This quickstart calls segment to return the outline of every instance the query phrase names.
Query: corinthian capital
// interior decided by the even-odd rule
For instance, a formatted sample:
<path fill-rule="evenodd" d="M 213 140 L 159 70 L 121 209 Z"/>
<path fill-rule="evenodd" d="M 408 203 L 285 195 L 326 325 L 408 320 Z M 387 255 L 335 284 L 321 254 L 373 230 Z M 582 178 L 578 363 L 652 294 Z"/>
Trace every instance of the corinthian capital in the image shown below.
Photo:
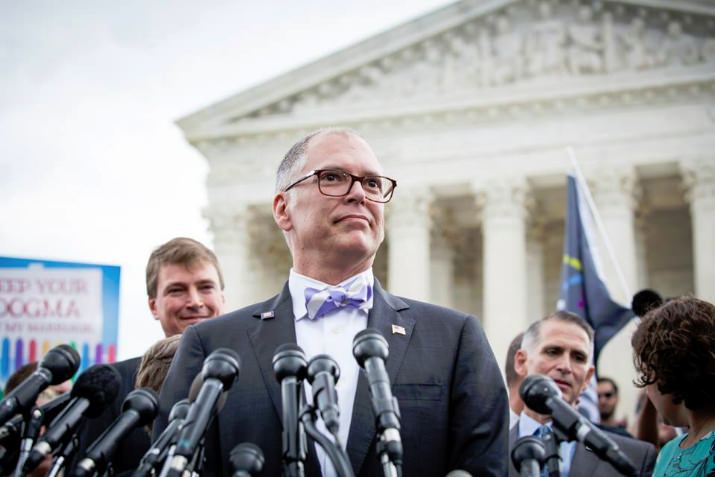
<path fill-rule="evenodd" d="M 389 218 L 391 227 L 400 227 L 421 226 L 427 228 L 431 227 L 431 207 L 433 200 L 433 196 L 429 190 L 414 187 L 400 190 L 395 196 L 389 206 Z"/>
<path fill-rule="evenodd" d="M 683 160 L 680 164 L 685 190 L 685 197 L 688 202 L 704 199 L 715 199 L 715 156 L 711 157 L 700 157 Z"/>
<path fill-rule="evenodd" d="M 502 217 L 520 218 L 524 219 L 533 208 L 534 202 L 531 192 L 525 177 L 499 177 L 475 184 L 477 206 L 481 209 L 482 217 L 485 220 Z"/>
<path fill-rule="evenodd" d="M 607 166 L 597 167 L 592 167 L 585 172 L 589 186 L 599 207 L 624 207 L 634 211 L 642 195 L 642 188 L 632 167 L 619 168 L 615 168 Z"/>

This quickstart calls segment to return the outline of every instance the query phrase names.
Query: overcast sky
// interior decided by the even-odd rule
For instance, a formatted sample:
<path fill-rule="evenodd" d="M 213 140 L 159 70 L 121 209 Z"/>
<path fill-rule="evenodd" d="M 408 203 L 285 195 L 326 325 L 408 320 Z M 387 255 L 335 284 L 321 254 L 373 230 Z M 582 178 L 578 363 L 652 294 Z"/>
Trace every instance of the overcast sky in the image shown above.
<path fill-rule="evenodd" d="M 92 0 L 59 2 L 55 0 L 0 1 L 0 234 L 0 255 L 120 265 L 122 269 L 119 338 L 119 359 L 139 355 L 163 334 L 147 309 L 143 267 L 154 247 L 175 236 L 191 236 L 212 246 L 212 238 L 200 213 L 206 203 L 205 176 L 208 168 L 202 156 L 186 143 L 174 120 L 275 76 L 447 4 L 445 0 L 276 1 L 182 0 Z"/>

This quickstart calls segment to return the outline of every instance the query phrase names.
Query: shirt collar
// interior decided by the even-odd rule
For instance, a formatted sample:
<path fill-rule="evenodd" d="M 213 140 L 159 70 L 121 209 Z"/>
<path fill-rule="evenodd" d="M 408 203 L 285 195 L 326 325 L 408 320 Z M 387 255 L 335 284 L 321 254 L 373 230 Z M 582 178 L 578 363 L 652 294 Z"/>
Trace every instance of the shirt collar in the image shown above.
<path fill-rule="evenodd" d="M 542 424 L 531 417 L 525 412 L 521 412 L 518 423 L 518 433 L 519 437 L 533 435 L 534 433 Z M 545 424 L 551 427 L 551 420 Z"/>
<path fill-rule="evenodd" d="M 300 274 L 296 272 L 291 268 L 289 275 L 288 285 L 291 296 L 294 316 L 296 321 L 302 320 L 307 317 L 307 312 L 305 298 L 305 288 L 311 288 L 322 289 L 331 285 Z M 348 278 L 336 285 L 344 285 L 352 281 L 359 276 L 364 276 L 368 284 L 374 289 L 374 278 L 372 268 L 369 269 Z M 367 310 L 372 308 L 374 292 L 367 302 Z"/>

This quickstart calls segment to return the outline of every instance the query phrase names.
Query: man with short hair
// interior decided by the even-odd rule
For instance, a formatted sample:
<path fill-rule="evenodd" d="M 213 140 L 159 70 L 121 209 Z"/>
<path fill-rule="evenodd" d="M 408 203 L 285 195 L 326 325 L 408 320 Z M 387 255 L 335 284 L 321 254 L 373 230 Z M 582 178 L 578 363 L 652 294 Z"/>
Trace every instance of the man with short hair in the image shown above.
<path fill-rule="evenodd" d="M 520 414 L 524 408 L 524 404 L 519 392 L 519 389 L 523 379 L 514 369 L 514 361 L 516 352 L 520 349 L 524 333 L 520 332 L 512 340 L 507 351 L 504 371 L 509 399 L 510 417 L 509 425 L 510 429 L 518 420 Z"/>
<path fill-rule="evenodd" d="M 507 442 L 507 398 L 500 372 L 480 324 L 474 316 L 388 294 L 373 275 L 372 264 L 384 236 L 384 204 L 391 199 L 397 182 L 385 176 L 380 164 L 367 142 L 353 131 L 340 128 L 316 131 L 294 145 L 279 166 L 273 203 L 273 218 L 284 234 L 294 263 L 283 291 L 271 299 L 187 329 L 162 388 L 160 414 L 154 426 L 155 438 L 164 429 L 170 406 L 187 395 L 194 376 L 201 370 L 203 359 L 220 346 L 236 350 L 241 356 L 240 376 L 206 436 L 205 475 L 228 475 L 230 451 L 240 442 L 252 442 L 261 448 L 265 457 L 263 475 L 281 475 L 281 391 L 271 361 L 277 347 L 288 342 L 301 346 L 308 359 L 323 352 L 333 357 L 341 368 L 337 389 L 340 412 L 339 439 L 357 476 L 377 476 L 384 473 L 376 452 L 376 427 L 365 374 L 361 372 L 351 352 L 354 335 L 367 327 L 377 329 L 390 345 L 386 366 L 393 392 L 399 402 L 403 450 L 403 476 L 443 476 L 452 469 L 462 469 L 482 477 L 506 474 Z M 305 466 L 305 476 L 336 475 L 326 454 L 310 441 Z"/>
<path fill-rule="evenodd" d="M 224 282 L 215 253 L 199 242 L 190 238 L 179 237 L 171 240 L 155 249 L 150 256 L 146 269 L 146 284 L 149 308 L 154 318 L 160 322 L 164 335 L 168 337 L 181 334 L 187 326 L 218 316 L 223 313 L 225 298 L 223 294 Z M 80 445 L 75 458 L 81 459 L 88 448 L 99 436 L 121 413 L 121 405 L 128 393 L 135 389 L 135 383 L 142 356 L 112 363 L 121 376 L 120 390 L 114 401 L 99 417 L 86 421 L 79 433 Z M 118 473 L 135 469 L 150 445 L 150 439 L 144 428 L 137 428 L 121 441 L 112 460 L 113 469 Z"/>
<path fill-rule="evenodd" d="M 592 361 L 593 353 L 593 330 L 582 318 L 570 312 L 559 311 L 532 324 L 525 332 L 520 350 L 516 352 L 514 368 L 522 378 L 532 374 L 541 374 L 550 377 L 557 385 L 565 402 L 575 407 L 580 395 L 588 385 L 590 379 L 594 372 Z M 588 450 L 580 443 L 574 441 L 561 443 L 559 451 L 561 459 L 563 477 L 591 477 L 606 475 L 619 475 L 617 470 Z M 650 444 L 612 434 L 607 433 L 636 466 L 639 475 L 647 476 L 651 474 L 657 453 L 655 448 Z M 526 406 L 521 414 L 518 422 L 510 431 L 509 443 L 512 448 L 519 437 L 533 435 L 544 426 L 551 428 L 551 416 L 539 414 Z M 516 477 L 518 473 L 510 460 L 509 476 Z"/>
<path fill-rule="evenodd" d="M 600 425 L 612 427 L 626 428 L 625 421 L 616 419 L 616 410 L 619 400 L 618 386 L 613 379 L 607 377 L 599 376 L 597 380 L 598 406 L 601 420 Z"/>

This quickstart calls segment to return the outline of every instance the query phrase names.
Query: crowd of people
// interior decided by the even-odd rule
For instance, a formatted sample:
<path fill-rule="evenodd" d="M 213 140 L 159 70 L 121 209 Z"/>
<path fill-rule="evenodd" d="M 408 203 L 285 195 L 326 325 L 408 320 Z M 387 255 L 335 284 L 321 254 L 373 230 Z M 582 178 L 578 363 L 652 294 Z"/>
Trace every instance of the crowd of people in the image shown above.
<path fill-rule="evenodd" d="M 336 441 L 342 444 L 355 475 L 373 476 L 383 474 L 376 450 L 376 425 L 365 376 L 352 354 L 352 337 L 365 328 L 378 329 L 390 347 L 386 366 L 391 388 L 399 404 L 404 476 L 443 476 L 455 468 L 479 476 L 520 475 L 509 452 L 523 437 L 556 435 L 560 475 L 573 477 L 619 475 L 619 470 L 584 443 L 564 435 L 552 415 L 528 407 L 519 391 L 528 377 L 539 374 L 554 381 L 559 399 L 574 409 L 594 374 L 594 330 L 579 316 L 562 310 L 534 322 L 513 339 L 504 366 L 506 387 L 483 330 L 475 316 L 389 294 L 373 274 L 372 263 L 384 237 L 384 207 L 394 194 L 397 182 L 387 176 L 367 141 L 350 129 L 327 129 L 314 132 L 292 146 L 278 168 L 273 206 L 274 221 L 283 232 L 294 262 L 284 287 L 274 298 L 225 314 L 222 275 L 215 253 L 194 239 L 176 238 L 157 248 L 148 260 L 146 275 L 148 307 L 166 335 L 143 356 L 112 364 L 121 376 L 120 393 L 98 418 L 87 420 L 80 430 L 78 456 L 119 416 L 124 398 L 135 388 L 150 388 L 160 393 L 159 416 L 150 427 L 155 440 L 166 427 L 172 405 L 187 395 L 207 356 L 219 348 L 230 348 L 241 354 L 240 378 L 228 394 L 218 418 L 206 433 L 204 476 L 229 474 L 229 453 L 241 441 L 257 444 L 265 455 L 264 476 L 282 473 L 281 392 L 271 364 L 275 349 L 286 343 L 298 344 L 308 358 L 323 353 L 331 355 L 341 370 L 337 390 L 340 414 Z M 620 386 L 609 377 L 597 376 L 600 429 L 632 463 L 638 476 L 715 476 L 715 306 L 693 297 L 680 297 L 650 310 L 642 319 L 632 339 L 634 362 L 640 376 L 636 384 L 645 389 L 636 421 L 630 425 L 616 417 Z M 150 432 L 140 427 L 120 443 L 111 462 L 115 473 L 132 472 L 151 444 Z M 330 459 L 320 447 L 309 445 L 304 463 L 306 475 L 338 475 Z M 656 431 L 659 420 L 680 430 L 667 442 L 661 442 Z M 6 394 L 29 373 L 27 367 L 9 381 Z"/>

